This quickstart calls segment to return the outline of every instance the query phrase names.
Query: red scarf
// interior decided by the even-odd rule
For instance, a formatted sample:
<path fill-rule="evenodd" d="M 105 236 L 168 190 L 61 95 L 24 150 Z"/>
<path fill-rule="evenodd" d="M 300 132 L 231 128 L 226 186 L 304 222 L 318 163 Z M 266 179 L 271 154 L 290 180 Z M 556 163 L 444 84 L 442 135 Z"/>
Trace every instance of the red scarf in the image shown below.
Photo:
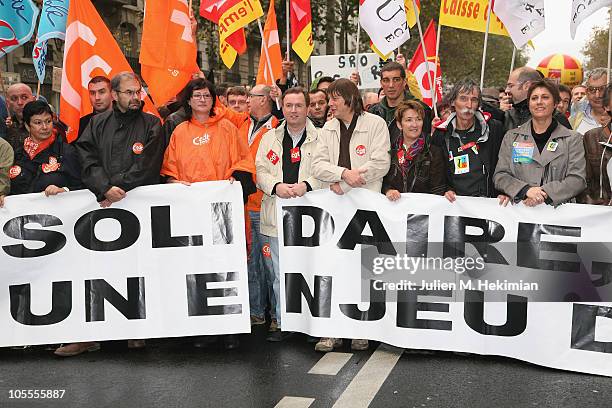
<path fill-rule="evenodd" d="M 56 131 L 57 130 L 53 129 L 52 134 L 49 138 L 37 143 L 29 135 L 24 141 L 24 149 L 27 154 L 32 161 L 38 154 L 46 149 L 53 144 L 56 138 Z"/>
<path fill-rule="evenodd" d="M 413 160 L 414 160 L 423 149 L 425 141 L 424 137 L 420 136 L 411 146 L 405 146 L 403 142 L 403 137 L 398 140 L 396 148 L 397 148 L 397 154 L 398 160 L 402 173 L 406 173 Z"/>

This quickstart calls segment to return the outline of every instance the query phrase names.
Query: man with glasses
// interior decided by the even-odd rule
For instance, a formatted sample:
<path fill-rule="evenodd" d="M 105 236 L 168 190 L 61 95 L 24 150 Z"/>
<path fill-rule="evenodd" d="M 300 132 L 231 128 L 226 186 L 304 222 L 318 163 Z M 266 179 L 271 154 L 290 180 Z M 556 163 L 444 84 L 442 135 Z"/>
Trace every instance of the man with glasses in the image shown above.
<path fill-rule="evenodd" d="M 521 67 L 514 70 L 509 76 L 506 88 L 506 96 L 500 103 L 502 110 L 505 110 L 504 121 L 504 129 L 507 131 L 516 128 L 525 123 L 531 118 L 527 98 L 528 90 L 532 83 L 542 79 L 542 75 L 535 69 L 528 67 Z M 570 123 L 564 115 L 555 110 L 553 117 L 559 123 L 569 129 L 571 129 Z"/>
<path fill-rule="evenodd" d="M 610 121 L 610 117 L 604 108 L 603 99 L 604 92 L 608 81 L 608 70 L 605 68 L 596 68 L 587 74 L 586 87 L 586 97 L 572 107 L 572 113 L 570 120 L 573 129 L 584 135 L 589 130 L 598 128 L 602 126 L 607 126 Z"/>
<path fill-rule="evenodd" d="M 369 108 L 369 112 L 381 117 L 386 121 L 389 131 L 392 140 L 400 136 L 400 131 L 395 122 L 395 111 L 400 102 L 407 100 L 416 100 L 421 103 L 425 111 L 423 130 L 428 135 L 431 130 L 431 123 L 433 118 L 431 108 L 413 96 L 407 88 L 406 75 L 404 67 L 398 62 L 391 61 L 383 66 L 381 70 L 381 87 L 385 96 L 380 99 L 380 102 L 373 105 Z"/>
<path fill-rule="evenodd" d="M 160 170 L 164 152 L 164 142 L 159 118 L 143 111 L 143 90 L 139 79 L 133 72 L 121 72 L 111 79 L 111 92 L 113 100 L 113 108 L 95 116 L 76 143 L 82 165 L 82 178 L 84 183 L 94 194 L 102 207 L 108 207 L 126 197 L 128 191 L 136 187 L 160 183 Z"/>
<path fill-rule="evenodd" d="M 227 106 L 237 112 L 246 112 L 248 109 L 247 98 L 248 100 L 248 95 L 247 91 L 244 86 L 235 86 L 229 88 L 226 92 L 226 96 Z"/>
<path fill-rule="evenodd" d="M 275 300 L 273 296 L 269 296 L 272 292 L 272 282 L 271 271 L 267 270 L 264 258 L 269 255 L 269 240 L 264 239 L 260 231 L 260 213 L 263 193 L 259 188 L 256 193 L 249 196 L 246 206 L 249 217 L 251 242 L 248 260 L 248 271 L 251 325 L 262 325 L 266 323 L 265 316 L 266 299 L 270 297 L 271 311 L 271 317 L 270 332 L 277 331 L 277 324 L 275 312 Z M 279 120 L 272 114 L 273 102 L 270 96 L 271 86 L 260 84 L 252 88 L 246 100 L 249 116 L 239 128 L 239 136 L 249 147 L 252 157 L 255 158 L 263 135 L 279 125 Z M 256 174 L 252 179 L 256 183 Z"/>

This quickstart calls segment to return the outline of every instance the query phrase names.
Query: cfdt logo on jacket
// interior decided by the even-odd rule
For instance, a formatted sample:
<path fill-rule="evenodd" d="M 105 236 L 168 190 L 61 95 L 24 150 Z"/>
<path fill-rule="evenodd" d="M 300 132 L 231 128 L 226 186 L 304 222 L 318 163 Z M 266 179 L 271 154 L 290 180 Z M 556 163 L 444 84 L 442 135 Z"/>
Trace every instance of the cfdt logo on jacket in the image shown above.
<path fill-rule="evenodd" d="M 44 173 L 48 173 L 56 171 L 60 168 L 60 164 L 54 156 L 50 156 L 49 159 L 49 163 L 42 163 L 41 168 Z"/>
<path fill-rule="evenodd" d="M 132 147 L 133 153 L 138 155 L 142 153 L 144 149 L 143 143 L 137 142 L 135 143 L 134 143 Z"/>
<path fill-rule="evenodd" d="M 192 139 L 192 143 L 197 146 L 202 145 L 209 143 L 210 139 L 209 133 L 208 135 L 207 133 L 203 135 L 195 137 Z"/>

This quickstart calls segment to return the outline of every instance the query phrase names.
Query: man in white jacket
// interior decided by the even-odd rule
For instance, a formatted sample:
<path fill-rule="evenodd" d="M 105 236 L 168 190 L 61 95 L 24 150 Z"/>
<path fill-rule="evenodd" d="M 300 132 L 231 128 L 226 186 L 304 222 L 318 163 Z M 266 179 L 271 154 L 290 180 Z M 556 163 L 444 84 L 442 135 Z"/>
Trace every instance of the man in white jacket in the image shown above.
<path fill-rule="evenodd" d="M 267 340 L 277 342 L 283 340 L 288 334 L 281 329 L 280 285 L 279 250 L 277 231 L 276 208 L 275 203 L 276 197 L 285 198 L 301 197 L 308 191 L 321 188 L 321 183 L 311 174 L 311 164 L 318 135 L 318 131 L 307 117 L 309 102 L 309 96 L 300 86 L 286 90 L 282 99 L 282 106 L 285 122 L 275 129 L 269 131 L 263 135 L 256 156 L 257 186 L 263 193 L 260 217 L 260 228 L 263 239 L 268 242 L 269 252 L 264 244 L 264 261 L 273 273 L 273 287 L 275 312 L 279 330 L 270 333 Z"/>
<path fill-rule="evenodd" d="M 322 129 L 317 144 L 312 166 L 313 175 L 322 182 L 331 183 L 330 189 L 340 196 L 354 188 L 364 188 L 380 193 L 383 177 L 387 174 L 390 164 L 390 140 L 388 128 L 385 120 L 378 116 L 364 111 L 361 97 L 357 86 L 348 79 L 338 79 L 328 87 L 329 107 L 335 118 L 327 122 Z M 323 338 L 315 345 L 315 350 L 327 352 L 342 344 L 342 339 Z M 364 339 L 352 339 L 351 348 L 355 350 L 364 350 L 368 348 L 368 341 Z"/>

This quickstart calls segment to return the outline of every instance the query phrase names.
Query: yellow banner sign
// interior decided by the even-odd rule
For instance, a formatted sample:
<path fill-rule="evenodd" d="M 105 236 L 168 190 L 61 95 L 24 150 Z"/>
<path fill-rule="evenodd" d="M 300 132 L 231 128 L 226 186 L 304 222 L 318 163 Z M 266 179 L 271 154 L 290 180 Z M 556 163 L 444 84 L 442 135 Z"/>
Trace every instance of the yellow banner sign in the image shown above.
<path fill-rule="evenodd" d="M 440 11 L 439 24 L 452 27 L 473 31 L 486 32 L 488 10 L 489 4 L 489 0 L 442 0 Z M 489 32 L 493 34 L 509 36 L 508 33 L 500 19 L 492 12 Z"/>

